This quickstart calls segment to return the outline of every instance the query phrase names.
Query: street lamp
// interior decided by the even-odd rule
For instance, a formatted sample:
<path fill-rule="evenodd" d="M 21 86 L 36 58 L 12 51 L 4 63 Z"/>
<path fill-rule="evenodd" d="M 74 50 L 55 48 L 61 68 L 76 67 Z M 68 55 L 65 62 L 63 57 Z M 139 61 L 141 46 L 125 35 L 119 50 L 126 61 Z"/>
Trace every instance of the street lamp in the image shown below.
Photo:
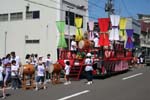
<path fill-rule="evenodd" d="M 7 46 L 6 48 L 7 44 L 7 30 L 5 33 L 5 47 L 4 50 L 5 48 L 4 53 L 6 56 L 6 52 Z"/>
<path fill-rule="evenodd" d="M 68 14 L 67 18 L 68 22 L 68 29 L 69 41 L 68 39 L 69 51 L 70 49 L 71 38 L 70 35 L 70 10 L 75 8 L 71 7 L 72 6 L 67 6 L 68 10 Z"/>

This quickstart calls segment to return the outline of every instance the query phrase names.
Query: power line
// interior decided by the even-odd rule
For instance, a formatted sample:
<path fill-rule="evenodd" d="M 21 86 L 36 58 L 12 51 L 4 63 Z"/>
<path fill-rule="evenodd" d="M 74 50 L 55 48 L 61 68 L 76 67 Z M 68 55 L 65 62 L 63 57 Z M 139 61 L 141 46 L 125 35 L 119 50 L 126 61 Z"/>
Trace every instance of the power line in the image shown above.
<path fill-rule="evenodd" d="M 128 15 L 133 17 L 133 15 L 128 9 L 124 1 L 125 0 L 121 0 L 125 9 L 127 10 L 125 11 L 129 14 Z"/>
<path fill-rule="evenodd" d="M 95 7 L 102 9 L 104 9 L 104 7 L 102 7 L 94 3 L 87 0 L 83 0 L 86 2 L 88 2 L 89 5 L 89 3 Z M 48 0 L 53 2 L 59 4 L 60 4 L 60 3 L 54 0 Z M 96 19 L 99 17 L 93 17 L 91 15 L 91 17 L 87 16 L 90 18 L 92 17 L 93 18 Z M 95 16 L 97 16 L 96 13 Z M 102 2 L 104 2 L 103 0 Z"/>
<path fill-rule="evenodd" d="M 38 5 L 49 8 L 56 10 L 62 11 L 66 12 L 66 10 L 54 7 L 40 3 L 39 3 L 35 1 L 27 0 L 23 0 L 37 5 Z M 85 16 L 87 15 L 81 15 L 84 17 L 93 18 L 94 19 L 98 19 L 94 17 Z M 52 0 L 50 0 L 50 1 L 51 1 Z M 53 3 L 53 0 L 52 1 Z M 55 3 L 56 3 L 56 2 L 55 1 Z M 58 3 L 58 2 L 57 1 L 57 3 Z"/>
<path fill-rule="evenodd" d="M 105 8 L 103 7 L 102 7 L 88 0 L 83 0 L 85 1 L 98 8 L 103 9 Z"/>

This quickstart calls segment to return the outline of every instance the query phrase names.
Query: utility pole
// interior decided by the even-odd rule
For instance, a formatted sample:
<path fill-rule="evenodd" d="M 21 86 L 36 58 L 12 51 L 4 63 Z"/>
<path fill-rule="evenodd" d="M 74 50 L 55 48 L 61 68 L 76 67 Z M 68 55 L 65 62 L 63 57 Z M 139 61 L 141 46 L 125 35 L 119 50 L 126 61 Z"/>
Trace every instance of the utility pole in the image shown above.
<path fill-rule="evenodd" d="M 68 14 L 67 18 L 68 22 L 68 33 L 69 37 L 68 41 L 69 49 L 70 50 L 71 41 L 70 32 L 70 10 L 75 8 L 71 7 L 72 6 L 67 6 L 68 10 Z"/>
<path fill-rule="evenodd" d="M 113 0 L 107 0 L 107 3 L 105 5 L 105 12 L 108 12 L 108 16 L 109 18 L 112 13 L 113 15 L 115 10 L 114 7 Z"/>

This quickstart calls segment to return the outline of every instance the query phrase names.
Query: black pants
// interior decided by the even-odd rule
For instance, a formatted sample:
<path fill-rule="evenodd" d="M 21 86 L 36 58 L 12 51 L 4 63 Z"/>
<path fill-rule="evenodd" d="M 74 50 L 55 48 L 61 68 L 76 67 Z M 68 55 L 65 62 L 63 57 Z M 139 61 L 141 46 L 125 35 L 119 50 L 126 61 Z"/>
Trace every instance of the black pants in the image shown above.
<path fill-rule="evenodd" d="M 92 71 L 86 71 L 87 82 L 88 81 L 92 81 L 93 80 L 93 76 Z"/>
<path fill-rule="evenodd" d="M 50 74 L 47 70 L 46 73 L 46 80 L 50 79 Z"/>
<path fill-rule="evenodd" d="M 17 80 L 19 80 L 18 76 L 12 76 L 12 88 L 17 89 L 15 88 L 19 88 L 19 81 Z"/>

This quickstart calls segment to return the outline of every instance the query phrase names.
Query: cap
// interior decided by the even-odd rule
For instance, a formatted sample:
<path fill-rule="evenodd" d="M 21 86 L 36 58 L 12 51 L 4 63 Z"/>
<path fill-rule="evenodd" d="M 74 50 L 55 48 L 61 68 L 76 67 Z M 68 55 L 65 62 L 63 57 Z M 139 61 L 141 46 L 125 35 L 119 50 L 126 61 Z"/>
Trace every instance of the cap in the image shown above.
<path fill-rule="evenodd" d="M 86 53 L 88 54 L 85 56 L 90 57 L 92 56 L 91 53 Z"/>

